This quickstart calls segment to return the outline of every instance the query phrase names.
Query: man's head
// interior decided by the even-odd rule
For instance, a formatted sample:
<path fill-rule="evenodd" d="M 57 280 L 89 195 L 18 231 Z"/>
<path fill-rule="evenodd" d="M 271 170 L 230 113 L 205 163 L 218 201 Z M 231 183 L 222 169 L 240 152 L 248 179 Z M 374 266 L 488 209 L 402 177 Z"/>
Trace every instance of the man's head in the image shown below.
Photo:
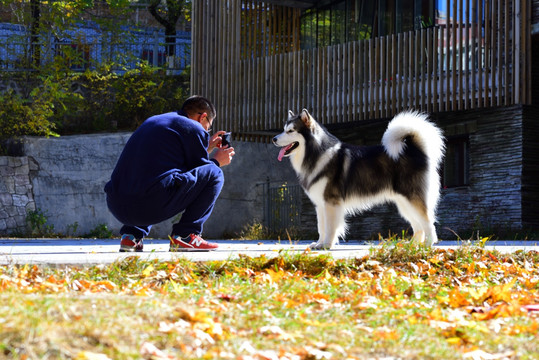
<path fill-rule="evenodd" d="M 193 95 L 186 100 L 183 104 L 181 110 L 186 113 L 189 118 L 194 120 L 200 123 L 207 131 L 211 130 L 212 125 L 214 120 L 216 116 L 216 112 L 215 108 L 211 102 L 207 99 L 201 96 L 197 95 Z"/>

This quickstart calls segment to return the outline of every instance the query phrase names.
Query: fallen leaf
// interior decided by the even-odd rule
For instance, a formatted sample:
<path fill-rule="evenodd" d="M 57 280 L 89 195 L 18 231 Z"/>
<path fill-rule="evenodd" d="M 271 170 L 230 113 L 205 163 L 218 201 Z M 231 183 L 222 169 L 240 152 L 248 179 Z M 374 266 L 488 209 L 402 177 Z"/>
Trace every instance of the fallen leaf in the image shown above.
<path fill-rule="evenodd" d="M 508 359 L 514 355 L 514 354 L 515 353 L 511 352 L 496 354 L 491 354 L 481 350 L 473 350 L 475 351 L 468 352 L 462 355 L 464 359 L 481 360 L 491 360 L 504 359 Z"/>
<path fill-rule="evenodd" d="M 97 353 L 88 351 L 83 351 L 79 353 L 78 353 L 75 359 L 76 360 L 112 360 L 106 355 L 101 353 Z"/>
<path fill-rule="evenodd" d="M 143 358 L 146 359 L 156 360 L 173 359 L 174 357 L 165 353 L 154 345 L 148 342 L 144 342 L 146 343 L 143 343 L 140 349 L 140 353 Z"/>

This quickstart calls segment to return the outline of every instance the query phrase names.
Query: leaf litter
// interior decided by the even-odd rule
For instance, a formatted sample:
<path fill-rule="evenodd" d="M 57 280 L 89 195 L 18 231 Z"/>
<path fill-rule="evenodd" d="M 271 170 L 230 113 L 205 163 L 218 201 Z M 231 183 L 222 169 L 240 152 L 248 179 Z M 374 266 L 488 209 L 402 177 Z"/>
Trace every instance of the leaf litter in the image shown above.
<path fill-rule="evenodd" d="M 535 251 L 502 254 L 474 246 L 464 246 L 454 249 L 426 249 L 398 241 L 390 245 L 372 249 L 367 257 L 337 261 L 330 256 L 311 253 L 283 252 L 272 258 L 243 256 L 234 260 L 198 263 L 179 258 L 172 261 L 143 261 L 134 256 L 107 266 L 57 268 L 33 265 L 0 266 L 0 358 L 33 359 L 48 358 L 71 359 L 190 359 L 194 358 L 223 359 L 495 359 L 539 359 L 539 253 Z"/>

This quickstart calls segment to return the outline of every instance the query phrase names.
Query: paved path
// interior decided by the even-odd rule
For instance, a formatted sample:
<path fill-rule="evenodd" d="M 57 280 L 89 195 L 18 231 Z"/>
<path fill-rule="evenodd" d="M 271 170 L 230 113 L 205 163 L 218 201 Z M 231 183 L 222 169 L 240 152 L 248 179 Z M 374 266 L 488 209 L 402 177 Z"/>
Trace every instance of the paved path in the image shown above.
<path fill-rule="evenodd" d="M 119 240 L 115 239 L 0 239 L 0 265 L 19 264 L 78 265 L 90 265 L 111 263 L 126 257 L 134 255 L 146 260 L 151 259 L 169 260 L 180 257 L 195 261 L 222 260 L 234 259 L 242 255 L 257 257 L 263 255 L 270 257 L 278 255 L 280 251 L 297 252 L 303 252 L 312 241 L 289 242 L 285 241 L 265 241 L 214 240 L 221 245 L 217 251 L 210 252 L 172 253 L 168 252 L 169 240 L 158 240 L 147 239 L 144 243 L 144 253 L 119 253 Z M 337 246 L 330 251 L 317 251 L 312 254 L 319 254 L 330 253 L 332 257 L 337 259 L 361 257 L 368 254 L 370 248 L 377 245 L 363 241 L 350 241 Z M 539 240 L 524 241 L 503 241 L 489 242 L 487 248 L 494 249 L 503 252 L 510 252 L 522 249 L 528 251 L 532 250 L 539 251 Z M 460 243 L 453 241 L 443 241 L 435 246 L 444 248 L 457 247 Z"/>

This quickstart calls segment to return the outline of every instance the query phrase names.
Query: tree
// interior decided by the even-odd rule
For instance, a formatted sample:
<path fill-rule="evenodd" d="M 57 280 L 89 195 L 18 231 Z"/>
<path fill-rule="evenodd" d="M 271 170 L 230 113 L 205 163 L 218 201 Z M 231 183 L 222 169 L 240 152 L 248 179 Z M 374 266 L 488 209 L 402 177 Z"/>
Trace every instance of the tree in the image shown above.
<path fill-rule="evenodd" d="M 191 2 L 190 0 L 150 0 L 148 7 L 149 11 L 152 15 L 165 29 L 165 38 L 168 58 L 167 61 L 173 61 L 175 54 L 176 30 L 176 25 L 180 18 L 186 15 L 189 6 Z"/>

